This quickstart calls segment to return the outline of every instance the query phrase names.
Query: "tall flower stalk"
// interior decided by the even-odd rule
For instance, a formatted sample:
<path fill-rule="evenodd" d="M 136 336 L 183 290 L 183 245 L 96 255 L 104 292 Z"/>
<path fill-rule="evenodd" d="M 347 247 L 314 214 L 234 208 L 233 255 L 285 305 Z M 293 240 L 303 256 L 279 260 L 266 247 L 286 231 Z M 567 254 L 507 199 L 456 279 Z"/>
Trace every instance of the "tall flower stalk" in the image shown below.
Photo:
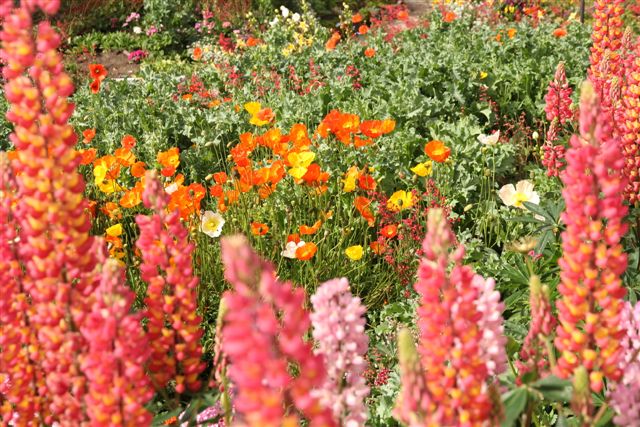
<path fill-rule="evenodd" d="M 311 298 L 313 310 L 310 316 L 313 327 L 313 336 L 317 343 L 315 353 L 323 357 L 327 375 L 324 383 L 317 393 L 324 406 L 330 407 L 336 420 L 343 426 L 352 427 L 364 425 L 366 418 L 366 408 L 364 400 L 370 392 L 363 374 L 366 368 L 365 358 L 368 347 L 368 337 L 365 332 L 365 320 L 363 316 L 366 309 L 359 299 L 351 294 L 347 278 L 331 280 L 322 284 Z"/>
<path fill-rule="evenodd" d="M 324 407 L 313 392 L 322 386 L 325 376 L 322 356 L 313 354 L 311 344 L 302 340 L 310 326 L 309 314 L 304 310 L 305 293 L 301 288 L 294 289 L 290 282 L 278 282 L 273 265 L 259 258 L 243 237 L 236 236 L 222 239 L 222 258 L 225 269 L 225 279 L 234 287 L 224 295 L 227 312 L 224 319 L 222 347 L 229 360 L 227 372 L 237 391 L 234 403 L 239 425 L 268 427 L 273 426 L 297 425 L 301 422 L 296 408 L 308 419 L 310 426 L 328 426 L 337 425 L 330 410 Z M 294 377 L 288 371 L 289 364 L 297 366 L 298 375 Z"/>
<path fill-rule="evenodd" d="M 151 348 L 151 359 L 148 367 L 155 387 L 162 390 L 170 380 L 175 379 L 177 393 L 183 393 L 187 390 L 196 392 L 201 386 L 201 381 L 198 377 L 206 365 L 201 359 L 202 349 L 200 342 L 203 332 L 200 326 L 202 319 L 197 313 L 197 290 L 198 278 L 194 275 L 192 263 L 193 244 L 189 242 L 188 232 L 180 219 L 180 214 L 177 209 L 167 213 L 168 196 L 153 173 L 149 171 L 145 178 L 145 188 L 142 196 L 144 205 L 154 211 L 151 216 L 139 215 L 135 219 L 140 229 L 140 235 L 136 245 L 141 252 L 142 260 L 140 267 L 141 277 L 147 283 L 146 302 L 147 331 Z"/>
<path fill-rule="evenodd" d="M 494 303 L 492 283 L 477 277 L 471 268 L 461 264 L 465 249 L 461 246 L 450 252 L 455 238 L 445 219 L 442 210 L 431 209 L 428 216 L 428 230 L 422 246 L 425 255 L 420 264 L 415 288 L 421 298 L 417 314 L 420 333 L 419 351 L 424 381 L 406 377 L 416 370 L 411 368 L 410 357 L 402 381 L 414 386 L 403 389 L 409 394 L 401 393 L 396 413 L 401 420 L 419 420 L 419 425 L 481 425 L 491 419 L 492 407 L 487 383 L 490 371 L 499 372 L 503 363 L 494 350 L 504 351 L 502 341 L 498 337 L 502 334 L 500 321 L 496 321 L 494 314 L 500 317 L 500 307 Z M 493 330 L 486 336 L 480 328 L 482 322 Z M 417 405 L 421 413 L 417 415 L 404 412 Z M 409 405 L 418 395 L 421 399 L 418 404 Z M 491 309 L 492 313 L 487 317 L 485 309 Z M 423 383 L 426 390 L 416 390 Z M 449 273 L 449 264 L 454 264 Z M 487 298 L 481 298 L 486 291 Z"/>
<path fill-rule="evenodd" d="M 626 291 L 622 284 L 621 277 L 627 267 L 627 257 L 623 250 L 621 241 L 628 227 L 623 221 L 628 209 L 623 203 L 624 178 L 620 173 L 625 159 L 620 154 L 618 141 L 609 132 L 610 125 L 591 84 L 587 80 L 582 87 L 580 110 L 580 135 L 574 135 L 570 142 L 571 146 L 567 153 L 567 166 L 561 177 L 564 186 L 563 195 L 567 207 L 562 217 L 567 229 L 562 233 L 563 255 L 559 261 L 560 269 L 560 283 L 558 287 L 561 297 L 557 303 L 559 326 L 555 343 L 560 353 L 557 365 L 557 374 L 562 377 L 571 377 L 580 366 L 587 370 L 591 390 L 598 392 L 602 390 L 604 377 L 617 382 L 621 375 L 619 364 L 622 353 L 620 340 L 624 335 L 620 320 L 620 313 L 623 307 Z"/>

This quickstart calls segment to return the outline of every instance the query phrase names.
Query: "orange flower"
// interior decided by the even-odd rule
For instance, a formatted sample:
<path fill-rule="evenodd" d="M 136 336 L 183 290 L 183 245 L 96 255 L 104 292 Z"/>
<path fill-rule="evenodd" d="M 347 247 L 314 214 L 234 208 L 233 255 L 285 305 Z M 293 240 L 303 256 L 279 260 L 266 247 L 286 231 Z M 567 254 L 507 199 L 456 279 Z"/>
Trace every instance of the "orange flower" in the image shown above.
<path fill-rule="evenodd" d="M 209 190 L 212 197 L 220 198 L 224 196 L 224 189 L 222 185 L 218 184 L 217 184 L 210 187 Z"/>
<path fill-rule="evenodd" d="M 96 152 L 97 152 L 95 148 L 88 148 L 90 149 L 82 150 L 78 150 L 78 152 L 81 156 L 81 165 L 88 165 L 92 163 L 96 156 Z"/>
<path fill-rule="evenodd" d="M 398 11 L 397 18 L 398 20 L 405 21 L 409 19 L 409 15 L 407 11 L 403 10 L 399 12 Z"/>
<path fill-rule="evenodd" d="M 316 233 L 319 229 L 323 221 L 319 220 L 318 220 L 310 227 L 306 225 L 301 225 L 299 228 L 299 233 L 302 235 L 312 235 Z"/>
<path fill-rule="evenodd" d="M 299 243 L 300 241 L 300 237 L 298 233 L 294 233 L 287 236 L 287 243 L 292 242 Z"/>
<path fill-rule="evenodd" d="M 392 238 L 396 236 L 398 231 L 398 226 L 394 224 L 391 224 L 384 227 L 380 230 L 380 234 L 385 237 L 388 238 Z"/>
<path fill-rule="evenodd" d="M 365 56 L 370 58 L 374 56 L 376 52 L 375 49 L 368 47 L 370 48 L 365 49 L 364 54 Z"/>
<path fill-rule="evenodd" d="M 136 162 L 136 158 L 134 154 L 130 150 L 126 148 L 119 148 L 114 151 L 114 155 L 119 164 L 125 167 L 128 167 L 132 165 Z"/>
<path fill-rule="evenodd" d="M 259 121 L 264 122 L 270 122 L 275 118 L 275 114 L 271 108 L 261 108 L 263 109 L 259 110 L 255 116 Z"/>
<path fill-rule="evenodd" d="M 219 184 L 224 184 L 227 182 L 228 178 L 227 174 L 226 173 L 222 171 L 223 172 L 217 172 L 213 174 L 213 178 L 216 183 Z"/>
<path fill-rule="evenodd" d="M 251 225 L 251 230 L 252 234 L 258 236 L 262 236 L 266 234 L 269 230 L 269 226 L 266 224 L 258 222 L 252 222 Z"/>
<path fill-rule="evenodd" d="M 193 98 L 193 94 L 188 93 L 183 95 L 182 95 L 181 99 L 187 101 L 191 100 Z"/>
<path fill-rule="evenodd" d="M 91 78 L 101 81 L 105 79 L 108 73 L 107 72 L 106 68 L 101 64 L 89 64 L 89 69 Z"/>
<path fill-rule="evenodd" d="M 336 32 L 334 32 L 326 43 L 325 46 L 326 50 L 331 50 L 335 49 L 336 45 L 337 45 L 341 38 L 341 37 L 340 33 Z"/>
<path fill-rule="evenodd" d="M 352 16 L 351 21 L 354 25 L 355 24 L 359 23 L 363 21 L 363 18 L 361 14 L 359 13 L 357 13 Z"/>
<path fill-rule="evenodd" d="M 360 35 L 364 35 L 367 34 L 369 30 L 368 26 L 364 25 L 362 25 L 358 28 L 358 32 Z"/>
<path fill-rule="evenodd" d="M 82 132 L 83 136 L 83 142 L 87 144 L 89 144 L 94 138 L 96 134 L 96 130 L 94 129 L 87 129 Z"/>
<path fill-rule="evenodd" d="M 557 38 L 561 38 L 567 35 L 567 30 L 564 28 L 561 27 L 556 29 L 553 32 L 553 36 L 555 36 Z"/>
<path fill-rule="evenodd" d="M 157 160 L 163 167 L 161 174 L 166 177 L 171 176 L 174 174 L 180 162 L 179 157 L 179 150 L 176 146 L 168 150 L 157 154 Z"/>
<path fill-rule="evenodd" d="M 139 161 L 131 165 L 130 172 L 132 176 L 136 178 L 140 178 L 144 175 L 146 170 L 145 166 L 146 166 L 144 162 L 140 161 Z"/>
<path fill-rule="evenodd" d="M 452 11 L 446 11 L 443 15 L 443 21 L 447 23 L 451 23 L 452 22 L 457 18 L 456 14 Z"/>
<path fill-rule="evenodd" d="M 246 43 L 248 47 L 253 47 L 258 45 L 262 43 L 262 40 L 258 38 L 250 37 L 249 36 Z"/>
<path fill-rule="evenodd" d="M 385 246 L 382 244 L 376 241 L 375 241 L 371 243 L 370 244 L 369 246 L 373 253 L 379 255 L 385 252 Z"/>
<path fill-rule="evenodd" d="M 382 134 L 387 134 L 391 132 L 395 129 L 396 122 L 392 119 L 384 119 L 381 126 Z"/>
<path fill-rule="evenodd" d="M 356 148 L 359 148 L 371 145 L 374 143 L 373 139 L 367 138 L 368 139 L 363 139 L 356 135 L 354 138 L 353 143 Z"/>
<path fill-rule="evenodd" d="M 375 179 L 370 175 L 362 173 L 358 178 L 358 184 L 359 188 L 360 188 L 367 191 L 372 191 L 376 189 L 377 185 Z"/>
<path fill-rule="evenodd" d="M 126 191 L 120 200 L 120 206 L 127 208 L 132 208 L 138 205 L 142 202 L 142 193 L 144 190 L 144 186 L 141 181 L 138 181 L 134 187 L 130 190 Z"/>
<path fill-rule="evenodd" d="M 193 51 L 193 56 L 192 56 L 194 60 L 198 61 L 201 59 L 203 52 L 203 50 L 199 47 L 195 47 Z"/>
<path fill-rule="evenodd" d="M 365 120 L 360 123 L 359 129 L 362 133 L 367 136 L 371 138 L 377 138 L 383 134 L 383 127 L 382 129 L 383 122 L 379 120 Z"/>
<path fill-rule="evenodd" d="M 501 38 L 502 34 L 500 33 L 499 33 L 495 36 L 495 40 L 498 42 L 501 42 Z"/>
<path fill-rule="evenodd" d="M 356 208 L 366 221 L 367 221 L 369 226 L 373 226 L 375 222 L 375 219 L 372 212 L 370 207 L 371 203 L 371 200 L 363 196 L 359 196 L 354 199 L 354 204 Z"/>
<path fill-rule="evenodd" d="M 89 86 L 91 91 L 93 94 L 97 94 L 100 90 L 100 80 L 96 79 L 94 79 L 90 84 Z"/>
<path fill-rule="evenodd" d="M 305 261 L 310 259 L 316 254 L 317 250 L 317 245 L 312 242 L 308 242 L 301 246 L 297 248 L 295 252 L 295 255 L 298 260 Z"/>
<path fill-rule="evenodd" d="M 136 145 L 136 141 L 135 137 L 132 136 L 127 134 L 122 138 L 121 142 L 121 146 L 125 148 L 130 150 L 131 149 Z"/>
<path fill-rule="evenodd" d="M 451 151 L 449 147 L 446 147 L 442 141 L 437 140 L 433 140 L 426 144 L 424 148 L 425 153 L 434 161 L 441 163 L 445 161 L 449 156 Z"/>
<path fill-rule="evenodd" d="M 510 28 L 507 30 L 507 34 L 509 38 L 509 39 L 513 39 L 515 36 L 517 32 L 518 31 L 514 28 Z"/>

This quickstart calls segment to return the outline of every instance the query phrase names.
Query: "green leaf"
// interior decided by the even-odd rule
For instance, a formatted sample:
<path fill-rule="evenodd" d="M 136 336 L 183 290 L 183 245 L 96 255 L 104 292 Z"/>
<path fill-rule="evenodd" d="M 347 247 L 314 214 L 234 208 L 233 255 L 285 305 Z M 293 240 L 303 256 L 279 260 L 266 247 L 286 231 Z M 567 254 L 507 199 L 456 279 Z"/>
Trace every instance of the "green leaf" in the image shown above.
<path fill-rule="evenodd" d="M 536 204 L 529 202 L 523 202 L 523 204 L 527 209 L 535 214 L 541 215 L 542 216 L 550 222 L 555 222 L 554 219 L 549 212 L 548 212 L 540 206 Z"/>
<path fill-rule="evenodd" d="M 156 426 L 161 425 L 167 420 L 175 416 L 176 417 L 181 413 L 182 409 L 181 407 L 177 408 L 172 411 L 159 414 L 155 416 L 152 422 L 152 425 Z"/>
<path fill-rule="evenodd" d="M 509 427 L 514 426 L 517 420 L 525 409 L 528 399 L 528 391 L 524 388 L 520 387 L 503 395 L 503 401 L 505 409 L 505 418 L 501 424 L 501 427 Z"/>
<path fill-rule="evenodd" d="M 571 400 L 572 392 L 572 386 L 570 381 L 558 378 L 558 377 L 552 375 L 546 377 L 531 384 L 531 386 L 542 394 L 546 400 L 562 402 L 567 402 Z"/>

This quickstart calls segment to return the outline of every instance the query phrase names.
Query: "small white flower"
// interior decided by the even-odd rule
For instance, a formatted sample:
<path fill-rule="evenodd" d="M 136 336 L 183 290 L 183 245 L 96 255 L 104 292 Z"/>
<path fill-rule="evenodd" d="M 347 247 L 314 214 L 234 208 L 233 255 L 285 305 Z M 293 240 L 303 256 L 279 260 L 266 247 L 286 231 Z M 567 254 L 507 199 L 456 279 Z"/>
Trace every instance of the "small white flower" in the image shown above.
<path fill-rule="evenodd" d="M 295 254 L 297 249 L 300 247 L 304 246 L 305 242 L 301 240 L 298 243 L 291 241 L 286 244 L 285 249 L 281 253 L 282 256 L 288 258 L 293 259 L 297 258 Z"/>
<path fill-rule="evenodd" d="M 299 13 L 295 13 L 293 14 L 291 19 L 295 22 L 296 22 L 296 23 L 300 21 L 301 17 Z"/>
<path fill-rule="evenodd" d="M 277 25 L 279 21 L 278 16 L 275 16 L 273 20 L 272 21 L 271 20 L 269 24 L 272 28 L 273 27 Z"/>
<path fill-rule="evenodd" d="M 142 28 L 138 26 L 134 26 L 133 28 L 133 32 L 136 34 L 141 34 L 142 32 Z"/>
<path fill-rule="evenodd" d="M 200 230 L 207 235 L 213 238 L 219 237 L 225 222 L 224 218 L 219 213 L 215 213 L 212 211 L 205 211 L 201 218 L 201 223 Z"/>
<path fill-rule="evenodd" d="M 165 192 L 170 195 L 176 191 L 178 190 L 178 184 L 174 182 L 166 187 L 165 188 Z"/>
<path fill-rule="evenodd" d="M 535 130 L 532 134 L 532 138 L 535 140 L 538 140 L 539 138 L 539 133 L 536 131 Z"/>
<path fill-rule="evenodd" d="M 500 198 L 506 206 L 513 206 L 522 209 L 526 209 L 522 202 L 529 202 L 535 204 L 539 204 L 540 200 L 539 194 L 533 190 L 534 184 L 528 180 L 521 180 L 516 185 L 510 184 L 504 185 L 499 191 L 499 196 Z"/>
<path fill-rule="evenodd" d="M 482 134 L 477 137 L 477 138 L 480 143 L 491 146 L 496 145 L 499 139 L 500 135 L 500 131 L 499 130 L 489 135 Z"/>
<path fill-rule="evenodd" d="M 281 13 L 284 18 L 288 17 L 289 13 L 289 9 L 283 5 L 281 6 L 280 7 Z"/>

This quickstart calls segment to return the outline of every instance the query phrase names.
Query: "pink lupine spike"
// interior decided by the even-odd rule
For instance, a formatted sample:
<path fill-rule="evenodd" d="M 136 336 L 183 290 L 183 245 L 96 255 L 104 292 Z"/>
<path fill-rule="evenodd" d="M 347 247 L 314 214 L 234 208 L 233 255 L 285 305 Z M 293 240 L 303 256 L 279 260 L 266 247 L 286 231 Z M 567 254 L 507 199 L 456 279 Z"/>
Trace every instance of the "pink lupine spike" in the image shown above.
<path fill-rule="evenodd" d="M 370 394 L 363 374 L 366 368 L 365 358 L 368 347 L 368 337 L 365 332 L 365 320 L 363 316 L 366 311 L 359 298 L 352 296 L 347 278 L 331 280 L 322 284 L 311 298 L 313 310 L 310 316 L 313 327 L 313 336 L 318 344 L 313 353 L 323 356 L 325 369 L 327 373 L 324 383 L 315 395 L 319 397 L 323 405 L 331 408 L 335 419 L 343 426 L 357 426 L 364 425 L 366 418 L 365 398 Z"/>
<path fill-rule="evenodd" d="M 253 426 L 268 426 L 297 425 L 299 421 L 295 407 L 308 419 L 310 426 L 328 426 L 337 425 L 331 413 L 313 394 L 313 390 L 320 388 L 324 381 L 323 361 L 321 355 L 314 355 L 310 343 L 304 342 L 303 338 L 310 326 L 309 314 L 304 310 L 305 293 L 301 288 L 294 289 L 290 283 L 277 281 L 273 265 L 260 259 L 250 247 L 244 237 L 235 236 L 222 239 L 222 258 L 225 269 L 225 277 L 234 288 L 224 294 L 227 312 L 224 318 L 222 348 L 229 360 L 228 375 L 238 391 L 233 403 L 237 412 L 238 424 Z M 289 373 L 287 367 L 290 362 L 298 366 L 299 374 L 294 379 Z"/>
<path fill-rule="evenodd" d="M 140 229 L 140 235 L 136 245 L 141 252 L 142 262 L 140 269 L 142 278 L 147 284 L 145 315 L 148 319 L 147 328 L 151 349 L 151 360 L 148 368 L 156 388 L 163 389 L 172 378 L 176 380 L 176 390 L 180 393 L 187 391 L 197 391 L 201 386 L 199 376 L 206 364 L 201 360 L 202 350 L 200 342 L 203 332 L 200 326 L 202 319 L 197 313 L 197 289 L 198 279 L 194 274 L 191 263 L 194 247 L 188 238 L 188 232 L 180 220 L 178 211 L 166 212 L 168 197 L 157 178 L 151 171 L 146 173 L 143 200 L 146 207 L 154 210 L 150 216 L 138 215 L 135 220 Z"/>
<path fill-rule="evenodd" d="M 562 234 L 563 255 L 559 262 L 561 271 L 558 289 L 562 297 L 557 303 L 559 326 L 555 343 L 561 354 L 557 366 L 557 375 L 566 378 L 572 376 L 575 370 L 581 366 L 587 369 L 592 391 L 602 390 L 604 377 L 617 381 L 621 375 L 619 364 L 622 351 L 619 340 L 623 334 L 620 323 L 620 313 L 626 291 L 622 284 L 621 277 L 627 267 L 627 258 L 622 249 L 621 241 L 628 228 L 624 220 L 628 208 L 623 204 L 622 192 L 625 186 L 625 179 L 620 173 L 625 159 L 620 154 L 618 141 L 606 130 L 610 125 L 591 84 L 587 81 L 583 84 L 580 108 L 580 135 L 574 135 L 571 140 L 571 146 L 567 153 L 567 166 L 561 176 L 564 187 L 563 194 L 566 204 L 566 209 L 562 216 L 567 228 Z"/>

